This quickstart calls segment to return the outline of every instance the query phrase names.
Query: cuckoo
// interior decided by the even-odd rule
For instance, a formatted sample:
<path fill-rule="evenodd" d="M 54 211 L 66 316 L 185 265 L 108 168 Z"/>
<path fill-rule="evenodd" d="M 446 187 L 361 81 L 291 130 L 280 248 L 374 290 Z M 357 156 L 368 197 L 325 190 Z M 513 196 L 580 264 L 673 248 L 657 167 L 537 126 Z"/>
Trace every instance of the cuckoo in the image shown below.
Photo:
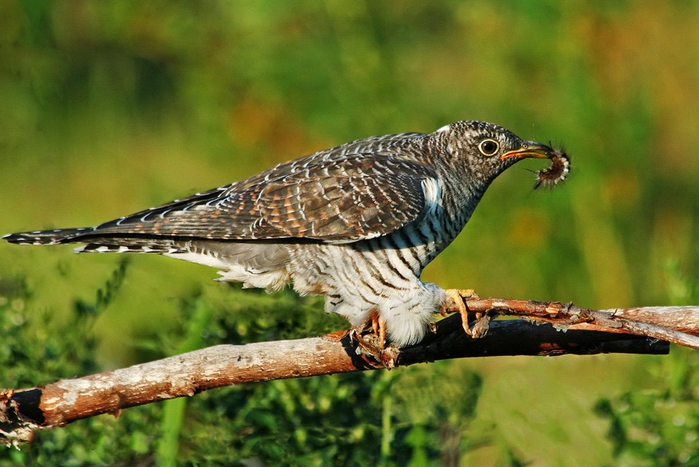
<path fill-rule="evenodd" d="M 523 140 L 505 128 L 489 123 L 463 120 L 443 127 L 430 134 L 407 133 L 366 138 L 321 151 L 280 165 L 240 181 L 91 227 L 16 233 L 3 236 L 6 241 L 18 244 L 45 245 L 80 243 L 79 253 L 117 252 L 158 254 L 218 268 L 222 281 L 242 282 L 244 286 L 276 291 L 291 283 L 298 294 L 325 294 L 325 312 L 343 314 L 355 328 L 372 322 L 383 346 L 387 341 L 401 348 L 422 341 L 437 312 L 462 312 L 465 330 L 469 332 L 462 290 L 447 290 L 420 280 L 422 270 L 460 233 L 492 181 L 513 164 L 525 158 L 550 158 L 552 166 L 538 173 L 537 185 L 555 185 L 569 174 L 569 159 L 564 153 L 544 144 Z"/>

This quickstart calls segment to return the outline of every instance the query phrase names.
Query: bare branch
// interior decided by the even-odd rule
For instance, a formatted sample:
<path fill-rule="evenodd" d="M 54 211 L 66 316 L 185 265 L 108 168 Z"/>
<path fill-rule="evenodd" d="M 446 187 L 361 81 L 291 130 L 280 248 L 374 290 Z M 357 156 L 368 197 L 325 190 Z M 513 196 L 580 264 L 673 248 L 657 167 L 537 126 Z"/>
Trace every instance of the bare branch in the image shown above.
<path fill-rule="evenodd" d="M 470 298 L 465 300 L 468 308 L 471 312 L 489 313 L 518 316 L 551 323 L 566 329 L 581 329 L 605 332 L 615 332 L 649 337 L 666 341 L 699 350 L 699 307 L 645 307 L 621 309 L 599 310 L 586 309 L 575 306 L 571 303 L 530 301 Z"/>
<path fill-rule="evenodd" d="M 113 371 L 21 390 L 0 391 L 0 441 L 15 446 L 31 440 L 37 429 L 63 426 L 79 419 L 106 413 L 118 415 L 122 409 L 177 397 L 191 396 L 206 390 L 227 385 L 367 370 L 381 367 L 374 361 L 356 353 L 356 344 L 346 335 L 239 345 L 220 345 L 177 356 Z M 433 332 L 419 345 L 401 350 L 393 349 L 396 367 L 453 358 L 514 355 L 543 355 L 621 353 L 665 354 L 669 352 L 667 341 L 699 349 L 699 307 L 668 307 L 590 310 L 556 302 L 470 298 L 465 301 L 469 311 L 488 315 L 515 315 L 537 323 L 513 320 L 491 322 L 486 337 L 474 339 L 465 335 L 458 315 L 437 322 Z"/>

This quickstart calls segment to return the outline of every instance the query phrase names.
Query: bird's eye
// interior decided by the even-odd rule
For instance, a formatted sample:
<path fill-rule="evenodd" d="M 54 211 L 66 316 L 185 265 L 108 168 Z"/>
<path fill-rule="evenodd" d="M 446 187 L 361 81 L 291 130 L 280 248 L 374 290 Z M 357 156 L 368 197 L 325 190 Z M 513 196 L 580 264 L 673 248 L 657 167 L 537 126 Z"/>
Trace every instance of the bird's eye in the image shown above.
<path fill-rule="evenodd" d="M 499 149 L 499 143 L 492 139 L 486 139 L 482 140 L 478 146 L 479 151 L 485 156 L 493 156 Z"/>

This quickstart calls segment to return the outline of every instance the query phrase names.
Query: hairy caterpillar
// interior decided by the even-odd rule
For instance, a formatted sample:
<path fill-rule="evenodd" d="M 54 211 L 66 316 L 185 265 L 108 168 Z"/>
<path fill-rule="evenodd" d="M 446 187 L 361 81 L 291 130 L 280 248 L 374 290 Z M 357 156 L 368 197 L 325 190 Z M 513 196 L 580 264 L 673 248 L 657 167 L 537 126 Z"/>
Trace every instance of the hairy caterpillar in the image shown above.
<path fill-rule="evenodd" d="M 537 179 L 533 187 L 535 190 L 541 186 L 546 187 L 553 187 L 564 181 L 570 172 L 570 157 L 566 154 L 564 150 L 553 150 L 553 154 L 550 158 L 551 162 L 551 166 L 536 172 Z"/>

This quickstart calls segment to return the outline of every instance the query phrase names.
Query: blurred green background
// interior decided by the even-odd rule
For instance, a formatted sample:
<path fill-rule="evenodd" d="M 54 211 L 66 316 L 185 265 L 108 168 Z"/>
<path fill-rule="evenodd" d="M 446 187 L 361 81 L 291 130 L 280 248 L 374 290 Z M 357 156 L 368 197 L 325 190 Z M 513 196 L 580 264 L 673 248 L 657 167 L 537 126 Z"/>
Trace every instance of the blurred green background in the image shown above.
<path fill-rule="evenodd" d="M 531 191 L 536 160 L 520 164 L 496 180 L 461 236 L 425 272 L 423 278 L 444 287 L 473 288 L 482 296 L 568 301 L 595 308 L 698 303 L 699 256 L 699 1 L 416 1 L 226 2 L 1 0 L 0 17 L 0 232 L 92 225 L 192 193 L 238 180 L 281 162 L 360 137 L 408 131 L 430 132 L 452 121 L 471 119 L 495 122 L 528 139 L 563 144 L 574 160 L 570 180 L 557 190 Z M 623 417 L 639 393 L 656 400 L 686 401 L 683 413 L 697 415 L 693 382 L 696 354 L 675 349 L 670 357 L 622 356 L 484 359 L 452 362 L 367 376 L 365 380 L 331 376 L 301 383 L 319 391 L 356 386 L 376 390 L 396 379 L 424 378 L 434 384 L 434 394 L 387 398 L 354 399 L 419 434 L 421 400 L 432 399 L 464 412 L 445 416 L 461 435 L 457 456 L 448 464 L 443 454 L 420 454 L 419 442 L 404 438 L 415 454 L 409 459 L 396 458 L 384 425 L 374 426 L 382 442 L 379 462 L 448 465 L 675 465 L 696 463 L 697 418 L 657 415 L 652 430 Z M 177 351 L 187 320 L 200 302 L 216 316 L 243 300 L 273 309 L 279 303 L 315 309 L 314 317 L 284 323 L 286 312 L 277 310 L 266 337 L 304 336 L 346 325 L 323 314 L 320 300 L 298 301 L 287 293 L 271 297 L 214 283 L 215 270 L 158 257 L 134 256 L 121 278 L 119 256 L 72 255 L 70 247 L 26 248 L 2 243 L 0 249 L 0 318 L 31 335 L 21 347 L 36 360 L 19 358 L 17 348 L 5 351 L 17 368 L 0 373 L 0 388 L 43 383 L 85 371 L 117 368 Z M 54 365 L 52 373 L 51 359 L 62 359 L 61 332 L 68 339 L 90 342 L 89 368 Z M 125 462 L 125 452 L 147 464 L 157 427 L 146 442 L 129 444 L 103 464 Z M 101 444 L 114 443 L 125 417 L 161 408 L 130 409 L 119 421 L 100 421 Z M 89 462 L 81 454 L 98 448 L 85 441 L 81 453 L 54 450 L 65 465 Z M 79 315 L 99 288 L 114 289 L 114 298 Z M 45 364 L 40 381 L 22 380 L 22 364 Z M 474 377 L 477 405 L 454 404 Z M 10 454 L 15 461 L 46 462 L 30 448 Z M 41 435 L 41 439 L 68 437 L 88 421 Z M 179 426 L 189 434 L 209 429 L 185 416 Z M 267 384 L 257 391 L 292 391 L 292 385 Z M 229 327 L 250 338 L 244 318 Z M 273 462 L 252 448 L 240 455 Z M 657 432 L 662 423 L 677 428 L 672 436 Z M 104 284 L 116 273 L 121 289 Z M 223 342 L 236 342 L 230 330 L 221 334 Z M 325 413 L 331 431 L 337 411 Z M 42 354 L 50 341 L 60 350 Z M 184 464 L 190 456 L 173 447 Z M 641 450 L 625 444 L 633 436 Z M 74 325 L 82 315 L 90 325 Z"/>

